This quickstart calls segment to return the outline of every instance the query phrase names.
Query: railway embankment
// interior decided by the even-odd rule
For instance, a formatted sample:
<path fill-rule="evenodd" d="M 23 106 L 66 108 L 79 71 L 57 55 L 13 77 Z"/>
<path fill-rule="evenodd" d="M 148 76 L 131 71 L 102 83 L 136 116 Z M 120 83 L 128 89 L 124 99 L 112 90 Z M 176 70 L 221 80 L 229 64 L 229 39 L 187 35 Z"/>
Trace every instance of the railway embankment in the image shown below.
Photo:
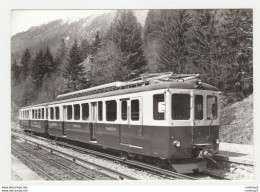
<path fill-rule="evenodd" d="M 221 142 L 231 143 L 244 144 L 248 144 L 253 145 L 253 137 L 254 133 L 253 128 L 253 94 L 250 95 L 250 96 L 246 98 L 241 101 L 226 106 L 221 109 L 220 114 L 220 138 Z"/>

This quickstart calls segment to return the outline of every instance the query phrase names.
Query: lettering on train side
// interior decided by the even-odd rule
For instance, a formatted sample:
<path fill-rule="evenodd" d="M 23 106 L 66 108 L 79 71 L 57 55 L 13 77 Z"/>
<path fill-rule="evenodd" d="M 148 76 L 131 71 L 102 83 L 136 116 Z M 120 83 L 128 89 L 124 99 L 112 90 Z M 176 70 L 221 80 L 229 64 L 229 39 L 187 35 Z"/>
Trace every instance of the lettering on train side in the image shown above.
<path fill-rule="evenodd" d="M 105 127 L 105 130 L 110 131 L 116 131 L 116 128 L 114 127 Z"/>
<path fill-rule="evenodd" d="M 59 123 L 50 123 L 50 126 L 53 127 L 61 127 L 61 124 Z"/>
<path fill-rule="evenodd" d="M 71 125 L 75 128 L 80 128 L 81 126 L 82 125 L 75 124 Z"/>

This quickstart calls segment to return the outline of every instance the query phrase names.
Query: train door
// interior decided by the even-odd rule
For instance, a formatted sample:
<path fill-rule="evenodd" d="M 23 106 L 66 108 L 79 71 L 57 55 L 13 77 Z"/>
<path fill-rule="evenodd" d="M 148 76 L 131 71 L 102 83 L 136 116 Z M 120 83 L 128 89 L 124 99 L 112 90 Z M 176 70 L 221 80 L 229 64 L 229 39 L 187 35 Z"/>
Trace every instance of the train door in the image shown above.
<path fill-rule="evenodd" d="M 67 113 L 66 106 L 62 106 L 62 110 L 61 121 L 62 134 L 65 135 L 66 135 L 65 120 L 66 116 L 67 118 Z"/>
<path fill-rule="evenodd" d="M 143 137 L 142 114 L 142 97 L 137 97 L 133 98 L 130 98 L 129 102 L 129 106 L 130 110 L 129 111 L 129 127 L 130 145 L 133 147 L 142 148 L 143 141 Z"/>
<path fill-rule="evenodd" d="M 92 102 L 91 105 L 91 120 L 89 124 L 90 132 L 90 139 L 91 141 L 95 141 L 96 140 L 95 136 L 95 132 L 97 124 L 97 102 Z"/>
<path fill-rule="evenodd" d="M 130 120 L 129 116 L 130 112 L 130 99 L 128 98 L 129 99 L 124 99 L 120 100 L 121 113 L 120 116 L 120 143 L 129 144 L 130 139 L 129 134 L 129 130 Z"/>

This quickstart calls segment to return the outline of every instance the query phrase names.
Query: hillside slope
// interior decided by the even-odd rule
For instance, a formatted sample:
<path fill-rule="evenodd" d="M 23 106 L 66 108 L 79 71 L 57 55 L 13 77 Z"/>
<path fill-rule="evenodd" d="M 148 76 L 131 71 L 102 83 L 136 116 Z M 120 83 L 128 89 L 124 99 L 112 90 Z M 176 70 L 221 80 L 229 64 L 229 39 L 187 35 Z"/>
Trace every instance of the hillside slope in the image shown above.
<path fill-rule="evenodd" d="M 221 126 L 220 131 L 220 140 L 223 142 L 233 143 L 244 144 L 253 144 L 253 137 L 254 133 L 253 126 L 253 94 L 250 95 L 250 96 L 241 101 L 235 103 L 231 105 L 225 107 L 221 110 L 220 121 Z"/>
<path fill-rule="evenodd" d="M 73 21 L 64 21 L 60 19 L 53 21 L 47 24 L 43 24 L 39 26 L 35 26 L 24 32 L 19 33 L 11 37 L 11 48 L 12 60 L 14 57 L 19 58 L 27 47 L 29 48 L 31 55 L 35 55 L 35 53 L 41 49 L 45 49 L 48 45 L 52 53 L 55 51 L 60 44 L 62 38 L 66 38 L 66 43 L 69 48 L 76 38 L 80 43 L 81 40 L 86 38 L 89 40 L 94 39 L 95 31 L 98 30 L 100 31 L 101 35 L 104 35 L 109 27 L 115 16 L 116 12 L 114 11 L 111 12 L 100 15 L 95 15 Z"/>

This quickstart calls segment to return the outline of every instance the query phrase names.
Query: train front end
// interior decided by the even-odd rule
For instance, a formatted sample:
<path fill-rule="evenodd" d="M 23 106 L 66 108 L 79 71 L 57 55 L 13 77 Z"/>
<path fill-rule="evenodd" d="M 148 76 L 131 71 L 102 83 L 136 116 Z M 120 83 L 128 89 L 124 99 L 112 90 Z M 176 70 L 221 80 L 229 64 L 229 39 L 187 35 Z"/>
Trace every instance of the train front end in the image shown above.
<path fill-rule="evenodd" d="M 169 122 L 171 126 L 169 136 L 170 134 L 169 143 L 169 159 L 174 170 L 181 173 L 192 173 L 196 171 L 200 172 L 206 170 L 207 160 L 213 160 L 214 155 L 218 153 L 219 149 L 219 92 L 212 86 L 205 84 L 204 85 L 200 84 L 201 88 L 196 87 L 196 89 L 169 89 L 168 98 L 170 104 L 166 110 L 171 111 L 169 119 Z"/>

